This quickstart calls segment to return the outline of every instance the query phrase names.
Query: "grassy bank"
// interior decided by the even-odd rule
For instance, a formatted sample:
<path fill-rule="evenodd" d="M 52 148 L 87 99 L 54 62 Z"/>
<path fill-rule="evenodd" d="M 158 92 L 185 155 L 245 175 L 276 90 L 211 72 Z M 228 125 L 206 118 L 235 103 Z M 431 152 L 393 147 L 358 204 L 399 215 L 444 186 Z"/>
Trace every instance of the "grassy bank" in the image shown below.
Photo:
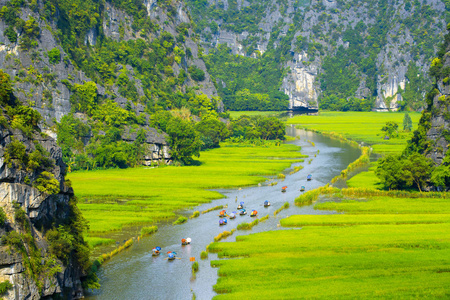
<path fill-rule="evenodd" d="M 302 115 L 296 116 L 287 120 L 287 124 L 295 124 L 299 127 L 337 137 L 338 138 L 346 139 L 364 143 L 372 146 L 373 150 L 378 153 L 397 153 L 402 152 L 408 139 L 412 136 L 412 132 L 402 132 L 402 126 L 404 113 L 388 112 L 390 113 L 370 112 L 321 112 L 317 116 L 309 115 Z M 399 137 L 384 140 L 384 134 L 380 129 L 389 121 L 396 122 L 399 126 Z M 411 112 L 410 114 L 413 124 L 413 131 L 417 128 L 418 122 L 420 118 L 420 113 Z"/>
<path fill-rule="evenodd" d="M 450 289 L 450 234 L 450 200 L 440 198 L 415 198 L 367 197 L 362 200 L 350 200 L 343 202 L 326 202 L 319 208 L 336 209 L 346 213 L 335 215 L 308 215 L 292 216 L 281 221 L 282 226 L 298 227 L 302 230 L 287 230 L 267 232 L 236 237 L 237 243 L 214 243 L 209 246 L 210 251 L 219 253 L 219 257 L 240 258 L 211 261 L 212 265 L 220 267 L 219 272 L 220 277 L 214 288 L 219 294 L 216 299 L 230 299 L 245 298 L 249 295 L 255 298 L 289 299 L 299 295 L 303 298 L 333 299 L 340 298 L 448 298 Z M 243 289 L 242 282 L 253 282 Z"/>
<path fill-rule="evenodd" d="M 276 175 L 281 171 L 290 167 L 293 162 L 301 161 L 301 155 L 297 146 L 285 144 L 279 146 L 271 145 L 261 146 L 225 144 L 220 148 L 201 153 L 198 166 L 148 168 L 118 169 L 70 173 L 67 177 L 72 181 L 72 185 L 79 200 L 79 206 L 90 225 L 89 239 L 111 231 L 121 230 L 124 226 L 155 223 L 160 220 L 176 217 L 174 211 L 195 206 L 222 197 L 219 193 L 207 189 L 230 188 L 253 185 L 266 179 L 261 175 Z"/>

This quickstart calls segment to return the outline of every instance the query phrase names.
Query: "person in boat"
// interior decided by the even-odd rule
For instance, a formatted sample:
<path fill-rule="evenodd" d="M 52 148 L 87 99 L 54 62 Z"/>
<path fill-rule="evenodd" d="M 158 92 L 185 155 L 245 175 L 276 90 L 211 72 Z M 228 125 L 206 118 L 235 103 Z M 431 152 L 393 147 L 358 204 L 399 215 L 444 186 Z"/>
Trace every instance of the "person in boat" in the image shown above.
<path fill-rule="evenodd" d="M 227 219 L 225 218 L 219 220 L 219 225 L 226 225 L 227 223 Z"/>
<path fill-rule="evenodd" d="M 154 256 L 158 256 L 160 253 L 161 248 L 160 247 L 156 247 L 152 249 L 152 255 Z"/>
<path fill-rule="evenodd" d="M 191 240 L 190 238 L 184 238 L 181 240 L 181 244 L 183 245 L 187 245 L 190 244 Z"/>
<path fill-rule="evenodd" d="M 231 213 L 230 213 L 229 217 L 230 219 L 234 219 L 236 216 L 236 212 L 234 211 Z"/>
<path fill-rule="evenodd" d="M 177 253 L 173 251 L 169 251 L 168 254 L 168 260 L 174 260 L 176 257 Z"/>
<path fill-rule="evenodd" d="M 251 214 L 249 215 L 252 217 L 256 216 L 257 215 L 257 211 L 256 210 L 252 210 Z"/>
<path fill-rule="evenodd" d="M 264 205 L 265 207 L 270 206 L 270 204 L 268 200 L 266 200 L 265 202 L 264 200 Z"/>
<path fill-rule="evenodd" d="M 307 179 L 309 182 L 312 178 L 312 175 L 310 174 L 308 176 L 307 174 Z"/>
<path fill-rule="evenodd" d="M 237 208 L 238 209 L 243 209 L 244 202 L 240 202 L 240 203 Z"/>
<path fill-rule="evenodd" d="M 245 209 L 241 209 L 240 211 L 240 215 L 245 215 L 247 213 Z"/>
<path fill-rule="evenodd" d="M 305 186 L 301 186 L 300 192 L 301 191 L 305 191 Z"/>
<path fill-rule="evenodd" d="M 226 210 L 222 210 L 221 212 L 220 210 L 219 217 L 223 217 L 226 216 Z"/>

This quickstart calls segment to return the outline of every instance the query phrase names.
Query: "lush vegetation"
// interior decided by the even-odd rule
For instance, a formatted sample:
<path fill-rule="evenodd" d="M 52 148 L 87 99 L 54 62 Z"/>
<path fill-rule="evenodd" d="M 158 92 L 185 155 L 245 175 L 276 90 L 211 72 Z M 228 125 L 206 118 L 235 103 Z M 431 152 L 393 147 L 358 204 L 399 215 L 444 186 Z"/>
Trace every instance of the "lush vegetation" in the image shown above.
<path fill-rule="evenodd" d="M 219 93 L 227 109 L 241 111 L 251 111 L 286 110 L 288 106 L 288 97 L 283 93 L 279 91 L 282 79 L 286 73 L 280 66 L 280 57 L 277 57 L 276 52 L 265 53 L 260 60 L 242 56 L 233 55 L 228 47 L 224 45 L 220 45 L 204 58 L 210 73 L 215 79 Z"/>
<path fill-rule="evenodd" d="M 426 298 L 447 297 L 450 277 L 445 271 L 449 267 L 447 258 L 450 254 L 449 240 L 442 233 L 450 228 L 449 217 L 450 203 L 446 198 L 411 199 L 386 197 L 382 198 L 373 198 L 367 197 L 363 200 L 353 200 L 323 203 L 316 208 L 344 211 L 346 214 L 330 215 L 304 215 L 292 216 L 281 221 L 282 226 L 302 227 L 302 230 L 287 230 L 267 232 L 237 237 L 235 243 L 214 243 L 209 246 L 209 250 L 229 259 L 212 261 L 210 265 L 219 267 L 219 279 L 214 288 L 219 294 L 215 299 L 234 299 L 251 295 L 256 298 L 287 298 L 297 295 L 322 299 L 329 298 L 356 298 L 369 296 L 388 298 L 397 297 L 406 298 L 415 297 Z M 252 284 L 242 290 L 242 283 L 251 280 Z M 325 280 L 327 288 L 323 288 Z"/>
<path fill-rule="evenodd" d="M 406 131 L 397 131 L 397 138 L 392 138 L 388 140 L 384 139 L 385 135 L 382 129 L 389 122 L 402 123 L 404 117 L 404 113 L 353 112 L 327 112 L 321 111 L 318 116 L 312 116 L 304 115 L 296 116 L 287 120 L 287 124 L 299 124 L 296 126 L 323 133 L 354 141 L 361 142 L 372 147 L 374 152 L 383 153 L 399 153 L 403 152 L 408 139 L 412 137 L 412 132 Z M 417 128 L 420 115 L 419 113 L 410 113 L 413 128 Z"/>
<path fill-rule="evenodd" d="M 198 166 L 190 166 L 178 167 L 172 166 L 153 168 L 118 169 L 76 172 L 70 173 L 68 177 L 81 200 L 78 205 L 84 216 L 90 223 L 90 237 L 86 238 L 89 242 L 91 237 L 99 236 L 110 231 L 119 230 L 126 225 L 150 224 L 162 219 L 175 218 L 174 211 L 204 203 L 221 197 L 221 194 L 210 190 L 218 188 L 229 188 L 252 185 L 266 179 L 260 175 L 277 175 L 279 171 L 287 168 L 295 161 L 299 161 L 303 157 L 298 151 L 298 147 L 286 144 L 276 145 L 276 142 L 267 142 L 259 146 L 249 143 L 240 143 L 232 143 L 224 144 L 219 148 L 203 152 L 200 158 Z"/>

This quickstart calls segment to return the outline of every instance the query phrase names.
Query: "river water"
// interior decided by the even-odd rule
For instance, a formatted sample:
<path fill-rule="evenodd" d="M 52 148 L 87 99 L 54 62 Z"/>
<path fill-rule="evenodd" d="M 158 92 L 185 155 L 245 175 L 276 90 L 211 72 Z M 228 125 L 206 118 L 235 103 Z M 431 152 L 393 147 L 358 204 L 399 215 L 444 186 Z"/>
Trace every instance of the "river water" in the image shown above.
<path fill-rule="evenodd" d="M 227 225 L 219 226 L 218 211 L 212 211 L 190 220 L 182 225 L 158 224 L 158 232 L 137 242 L 129 249 L 119 254 L 102 266 L 98 273 L 102 288 L 87 295 L 87 299 L 192 299 L 193 294 L 199 299 L 211 299 L 215 294 L 212 287 L 217 281 L 217 269 L 210 267 L 210 261 L 218 258 L 216 254 L 210 254 L 206 260 L 200 260 L 200 252 L 205 250 L 207 245 L 212 242 L 214 237 L 225 230 L 230 231 L 240 223 L 254 221 L 248 216 L 238 216 L 233 220 L 229 220 Z M 295 198 L 301 194 L 300 187 L 304 186 L 309 190 L 325 185 L 356 159 L 360 156 L 360 150 L 339 141 L 314 133 L 287 126 L 287 135 L 299 138 L 291 142 L 302 147 L 301 153 L 309 156 L 304 162 L 293 164 L 293 166 L 301 165 L 305 167 L 298 172 L 290 175 L 291 169 L 285 170 L 286 178 L 283 180 L 273 179 L 279 183 L 270 187 L 267 182 L 258 186 L 245 188 L 238 190 L 220 190 L 225 197 L 182 213 L 189 217 L 195 210 L 202 211 L 218 205 L 228 205 L 227 212 L 236 211 L 237 204 L 242 200 L 249 213 L 253 209 L 258 210 L 258 218 L 270 214 L 270 218 L 247 231 L 240 230 L 221 242 L 235 241 L 235 236 L 271 230 L 284 230 L 278 226 L 280 219 L 292 214 L 329 214 L 334 212 L 313 210 L 313 205 L 298 208 L 293 204 Z M 192 275 L 190 257 L 194 257 L 199 263 L 199 270 L 195 276 Z M 175 251 L 180 259 L 172 261 L 165 260 L 167 251 Z M 151 255 L 151 249 L 156 246 L 162 247 L 162 254 L 156 258 Z M 286 202 L 292 205 L 287 209 L 281 211 L 276 217 L 272 213 Z M 181 238 L 192 238 L 191 245 L 181 246 Z M 268 199 L 272 205 L 264 209 L 263 204 Z M 281 186 L 287 186 L 287 192 L 281 193 Z M 312 181 L 306 181 L 307 174 L 312 174 Z"/>

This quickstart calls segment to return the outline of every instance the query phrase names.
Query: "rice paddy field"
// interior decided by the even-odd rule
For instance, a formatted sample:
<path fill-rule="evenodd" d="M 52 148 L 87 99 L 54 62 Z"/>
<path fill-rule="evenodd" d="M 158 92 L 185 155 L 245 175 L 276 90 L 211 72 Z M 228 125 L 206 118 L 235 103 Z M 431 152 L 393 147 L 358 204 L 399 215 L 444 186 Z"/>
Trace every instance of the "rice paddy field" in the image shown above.
<path fill-rule="evenodd" d="M 278 111 L 227 111 L 229 114 L 231 118 L 235 119 L 241 116 L 241 115 L 254 116 L 266 116 L 270 117 L 274 116 L 275 117 L 279 117 L 286 114 L 284 113 L 286 112 Z"/>
<path fill-rule="evenodd" d="M 434 299 L 439 298 L 448 299 L 450 295 L 450 200 L 440 198 L 405 198 L 375 197 L 322 203 L 314 208 L 321 209 L 333 209 L 342 213 L 331 215 L 295 215 L 282 220 L 280 225 L 295 229 L 273 231 L 236 237 L 236 242 L 226 243 L 214 243 L 209 246 L 209 251 L 219 253 L 219 258 L 229 258 L 212 261 L 211 265 L 219 267 L 219 279 L 214 288 L 219 294 L 214 299 L 284 299 L 303 298 L 326 299 L 357 299 L 364 298 L 403 299 L 407 298 Z"/>
<path fill-rule="evenodd" d="M 322 133 L 344 139 L 356 141 L 359 143 L 364 142 L 365 145 L 371 145 L 374 151 L 378 153 L 400 153 L 404 150 L 406 143 L 411 137 L 413 132 L 417 127 L 421 114 L 416 112 L 409 112 L 413 125 L 412 132 L 402 132 L 404 112 L 336 112 L 320 111 L 318 115 L 298 115 L 287 120 L 287 124 L 296 124 L 297 127 Z M 399 137 L 387 140 L 384 139 L 385 134 L 380 129 L 389 121 L 396 122 L 399 126 Z"/>
<path fill-rule="evenodd" d="M 209 189 L 230 188 L 254 185 L 265 180 L 267 175 L 276 176 L 281 171 L 290 167 L 292 163 L 302 161 L 303 157 L 298 146 L 283 144 L 279 146 L 271 145 L 261 146 L 224 144 L 219 148 L 202 152 L 197 166 L 187 166 L 181 167 L 169 166 L 154 168 L 138 168 L 89 171 L 69 173 L 67 177 L 71 182 L 78 198 L 78 205 L 84 216 L 89 222 L 90 228 L 87 239 L 92 244 L 102 244 L 100 239 L 105 233 L 122 230 L 126 226 L 145 224 L 150 224 L 166 219 L 175 219 L 177 211 L 195 206 L 222 197 L 222 195 Z"/>

